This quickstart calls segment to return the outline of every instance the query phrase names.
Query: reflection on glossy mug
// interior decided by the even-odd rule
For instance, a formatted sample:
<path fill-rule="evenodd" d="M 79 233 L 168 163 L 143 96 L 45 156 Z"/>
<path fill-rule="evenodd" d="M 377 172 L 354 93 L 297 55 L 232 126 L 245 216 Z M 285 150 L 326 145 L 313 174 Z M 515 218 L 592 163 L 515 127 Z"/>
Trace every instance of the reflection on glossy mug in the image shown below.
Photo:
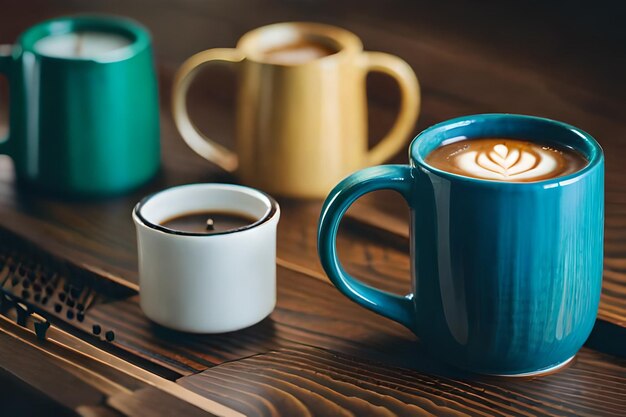
<path fill-rule="evenodd" d="M 25 31 L 14 46 L 5 48 L 0 55 L 0 73 L 6 75 L 9 81 L 10 109 L 9 137 L 0 142 L 0 151 L 13 157 L 19 181 L 53 192 L 75 195 L 102 195 L 118 193 L 137 187 L 152 177 L 158 169 L 160 159 L 158 94 L 149 33 L 141 25 L 126 19 L 101 16 L 78 16 L 52 19 L 38 24 Z"/>
<path fill-rule="evenodd" d="M 438 124 L 421 133 L 410 146 L 411 166 L 391 165 L 368 168 L 345 178 L 330 194 L 323 208 L 318 235 L 318 250 L 323 265 L 333 283 L 348 297 L 367 308 L 401 323 L 413 331 L 433 354 L 456 366 L 480 373 L 504 375 L 531 375 L 557 369 L 570 361 L 586 340 L 594 324 L 600 298 L 603 256 L 604 162 L 601 148 L 591 136 L 575 127 L 551 120 L 527 116 L 494 114 L 463 117 Z M 411 231 L 413 292 L 403 297 L 386 293 L 363 284 L 346 273 L 338 261 L 335 240 L 340 219 L 349 206 L 361 195 L 379 189 L 395 189 L 405 198 L 411 208 Z M 505 182 L 467 177 L 438 169 L 424 161 L 434 149 L 457 138 L 507 138 L 549 143 L 574 149 L 588 161 L 581 170 L 558 177 L 532 182 Z"/>
<path fill-rule="evenodd" d="M 171 188 L 146 197 L 133 209 L 133 219 L 136 226 L 139 258 L 140 304 L 145 314 L 156 323 L 178 330 L 197 333 L 218 333 L 232 331 L 253 325 L 270 314 L 276 303 L 276 232 L 281 210 L 275 200 L 263 192 L 243 186 L 226 184 L 190 184 Z M 235 229 L 205 233 L 172 229 L 169 224 L 172 218 L 204 211 L 237 214 L 251 219 L 249 224 Z"/>
<path fill-rule="evenodd" d="M 364 52 L 361 41 L 353 34 L 341 28 L 315 23 L 280 23 L 256 29 L 244 35 L 235 49 L 212 49 L 194 55 L 181 66 L 174 81 L 172 110 L 178 129 L 188 145 L 200 155 L 228 171 L 235 171 L 244 183 L 275 193 L 298 197 L 324 197 L 334 184 L 350 172 L 363 167 L 384 162 L 404 146 L 415 123 L 419 110 L 420 98 L 418 81 L 409 65 L 398 57 L 379 52 Z M 190 84 L 203 66 L 214 63 L 226 63 L 236 66 L 240 81 L 237 103 L 237 134 L 234 153 L 217 144 L 198 131 L 189 119 L 185 100 Z M 402 96 L 400 114 L 388 135 L 370 151 L 367 138 L 367 109 L 365 79 L 369 71 L 384 72 L 398 81 Z"/>

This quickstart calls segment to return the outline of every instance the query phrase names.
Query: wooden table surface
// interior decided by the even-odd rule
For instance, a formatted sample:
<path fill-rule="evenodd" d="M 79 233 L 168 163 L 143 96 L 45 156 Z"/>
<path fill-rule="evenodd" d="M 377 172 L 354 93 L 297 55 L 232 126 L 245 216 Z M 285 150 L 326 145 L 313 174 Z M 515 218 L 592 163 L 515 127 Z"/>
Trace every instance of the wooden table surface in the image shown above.
<path fill-rule="evenodd" d="M 131 194 L 107 200 L 67 201 L 16 187 L 10 159 L 0 159 L 0 250 L 20 259 L 32 257 L 45 264 L 51 258 L 69 279 L 112 281 L 114 289 L 94 299 L 81 322 L 53 309 L 53 304 L 38 307 L 56 326 L 98 347 L 236 411 L 250 415 L 626 415 L 626 165 L 621 159 L 626 153 L 624 28 L 619 9 L 598 1 L 593 6 L 481 3 L 458 0 L 444 2 L 270 1 L 265 0 L 205 2 L 194 0 L 90 1 L 35 1 L 0 7 L 0 43 L 11 43 L 23 29 L 44 18 L 76 12 L 103 12 L 128 15 L 144 23 L 153 33 L 160 80 L 162 107 L 162 173 L 153 182 Z M 414 133 L 436 122 L 461 115 L 488 112 L 526 113 L 563 120 L 592 133 L 606 150 L 606 222 L 604 283 L 599 317 L 592 337 L 570 367 L 554 375 L 528 380 L 487 378 L 461 373 L 431 359 L 409 331 L 350 302 L 327 282 L 316 256 L 316 228 L 321 202 L 278 199 L 282 209 L 278 241 L 278 306 L 269 318 L 247 330 L 221 335 L 186 335 L 157 326 L 146 319 L 138 307 L 136 242 L 130 212 L 141 196 L 169 186 L 193 182 L 236 181 L 190 151 L 175 130 L 169 112 L 170 85 L 174 71 L 187 56 L 207 48 L 233 46 L 240 35 L 259 25 L 285 20 L 315 20 L 343 26 L 361 36 L 367 50 L 380 50 L 401 56 L 415 69 L 422 86 L 422 112 Z M 354 220 L 342 227 L 338 243 L 340 256 L 347 270 L 365 281 L 392 292 L 405 293 L 410 289 L 406 207 L 398 195 L 377 191 L 355 205 L 350 214 L 380 225 L 381 231 Z M 82 415 L 163 415 L 180 407 L 140 385 L 127 394 L 85 391 L 84 400 L 39 383 L 30 397 L 44 397 L 39 403 Z M 190 95 L 192 115 L 202 129 L 228 145 L 232 139 L 235 78 L 225 70 L 217 69 L 201 76 Z M 393 83 L 380 75 L 368 79 L 371 142 L 382 136 L 393 120 L 399 96 Z M 0 385 L 6 372 L 33 386 L 37 372 L 51 372 L 61 365 L 40 359 L 36 351 L 17 363 L 9 357 L 20 349 L 0 337 Z M 116 332 L 111 344 L 90 334 L 93 323 Z M 60 379 L 70 390 L 76 379 L 69 376 Z M 406 151 L 392 161 L 406 163 Z M 0 267 L 0 278 L 14 272 Z M 38 263 L 23 262 L 38 272 Z"/>

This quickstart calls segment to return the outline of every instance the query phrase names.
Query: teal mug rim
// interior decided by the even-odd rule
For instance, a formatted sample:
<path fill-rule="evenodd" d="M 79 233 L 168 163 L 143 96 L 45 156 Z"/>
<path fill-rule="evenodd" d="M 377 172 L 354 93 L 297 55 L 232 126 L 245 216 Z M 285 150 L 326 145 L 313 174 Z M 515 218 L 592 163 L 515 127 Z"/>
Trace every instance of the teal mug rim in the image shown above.
<path fill-rule="evenodd" d="M 48 60 L 105 63 L 123 61 L 136 55 L 150 46 L 151 38 L 148 29 L 136 21 L 128 18 L 105 14 L 81 14 L 79 15 L 57 17 L 40 22 L 26 29 L 19 37 L 17 43 L 21 48 L 21 52 L 28 52 Z M 130 44 L 102 57 L 67 57 L 51 56 L 39 53 L 35 48 L 36 42 L 45 37 L 55 34 L 65 34 L 79 30 L 95 30 L 118 34 L 126 36 L 131 40 Z"/>
<path fill-rule="evenodd" d="M 489 113 L 464 116 L 444 121 L 425 129 L 414 138 L 409 148 L 409 156 L 413 165 L 450 181 L 488 187 L 541 188 L 550 188 L 567 185 L 585 176 L 603 162 L 604 158 L 602 149 L 598 142 L 588 133 L 572 125 L 551 119 L 528 115 L 501 113 Z M 537 125 L 551 126 L 568 132 L 583 144 L 583 146 L 574 146 L 569 143 L 567 145 L 580 152 L 587 158 L 588 162 L 584 168 L 571 174 L 539 181 L 529 182 L 507 182 L 469 177 L 464 176 L 439 169 L 430 165 L 425 161 L 424 157 L 445 140 L 445 133 L 450 130 L 464 127 L 476 123 L 494 123 L 507 121 L 520 122 L 526 122 Z M 428 151 L 424 153 L 423 148 L 431 144 Z M 479 136 L 466 138 L 469 139 L 478 138 Z M 534 139 L 530 137 L 526 139 Z"/>

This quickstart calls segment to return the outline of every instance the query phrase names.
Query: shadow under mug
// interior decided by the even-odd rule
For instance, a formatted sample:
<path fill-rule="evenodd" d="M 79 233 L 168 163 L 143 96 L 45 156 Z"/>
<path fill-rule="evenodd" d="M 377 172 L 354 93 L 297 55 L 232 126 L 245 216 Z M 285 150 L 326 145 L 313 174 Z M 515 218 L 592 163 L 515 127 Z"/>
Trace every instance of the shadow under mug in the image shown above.
<path fill-rule="evenodd" d="M 57 18 L 42 22 L 26 30 L 19 38 L 15 45 L 6 47 L 0 53 L 0 73 L 8 78 L 10 102 L 9 108 L 10 118 L 8 137 L 0 141 L 0 153 L 7 154 L 13 159 L 19 181 L 54 193 L 83 196 L 115 194 L 135 188 L 150 179 L 157 172 L 160 162 L 158 91 L 149 32 L 138 23 L 124 18 L 94 15 Z M 90 54 L 90 48 L 102 49 L 107 37 L 124 40 L 119 48 L 103 52 Z M 77 33 L 92 39 L 81 38 L 75 45 L 81 52 L 67 47 L 73 40 L 67 37 Z"/>
<path fill-rule="evenodd" d="M 405 146 L 419 113 L 420 95 L 417 78 L 408 64 L 398 57 L 380 52 L 364 52 L 360 39 L 348 30 L 324 24 L 294 22 L 274 24 L 256 29 L 242 36 L 235 49 L 210 49 L 191 56 L 178 70 L 173 84 L 172 112 L 179 132 L 188 145 L 201 156 L 229 172 L 235 172 L 243 183 L 276 194 L 295 197 L 323 198 L 340 179 L 357 169 L 384 162 Z M 202 68 L 215 63 L 228 64 L 238 70 L 239 80 L 236 114 L 235 150 L 231 151 L 209 139 L 192 124 L 187 111 L 186 96 L 191 83 Z M 401 94 L 400 112 L 391 130 L 374 148 L 368 150 L 366 83 L 366 75 L 372 71 L 388 74 L 398 82 Z M 284 63 L 268 59 L 265 51 L 304 42 L 314 42 L 329 48 L 334 53 L 301 63 Z"/>
<path fill-rule="evenodd" d="M 432 354 L 458 367 L 479 373 L 516 376 L 542 373 L 557 369 L 570 361 L 588 337 L 594 324 L 599 304 L 603 266 L 604 162 L 602 149 L 590 135 L 570 125 L 537 117 L 503 114 L 490 114 L 463 117 L 444 122 L 427 129 L 415 138 L 410 148 L 411 166 L 391 165 L 368 168 L 350 175 L 331 192 L 322 209 L 318 234 L 318 251 L 323 266 L 334 285 L 350 299 L 409 328 Z M 363 194 L 380 189 L 390 189 L 399 192 L 410 206 L 412 293 L 402 297 L 372 288 L 347 274 L 337 258 L 336 237 L 341 218 L 350 205 Z M 585 156 L 589 163 L 582 169 L 570 175 L 534 182 L 521 183 L 501 182 L 465 177 L 437 169 L 427 164 L 424 157 L 448 139 L 482 137 L 514 138 L 557 144 L 573 148 Z"/>

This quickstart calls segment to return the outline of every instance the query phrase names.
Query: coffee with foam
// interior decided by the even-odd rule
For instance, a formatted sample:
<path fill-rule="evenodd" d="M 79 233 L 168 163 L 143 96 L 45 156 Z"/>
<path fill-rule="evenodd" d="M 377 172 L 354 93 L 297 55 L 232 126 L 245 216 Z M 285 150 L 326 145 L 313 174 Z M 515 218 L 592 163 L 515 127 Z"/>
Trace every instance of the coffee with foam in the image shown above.
<path fill-rule="evenodd" d="M 265 60 L 274 64 L 293 65 L 303 64 L 335 53 L 338 51 L 323 43 L 306 40 L 301 40 L 298 42 L 280 46 L 264 51 L 263 56 Z"/>
<path fill-rule="evenodd" d="M 445 144 L 434 150 L 426 157 L 426 162 L 436 168 L 449 172 L 465 176 L 482 179 L 511 182 L 533 182 L 563 176 L 579 171 L 587 164 L 587 160 L 575 150 L 562 146 L 542 144 L 525 140 L 497 138 L 482 138 L 480 139 L 462 139 Z"/>

